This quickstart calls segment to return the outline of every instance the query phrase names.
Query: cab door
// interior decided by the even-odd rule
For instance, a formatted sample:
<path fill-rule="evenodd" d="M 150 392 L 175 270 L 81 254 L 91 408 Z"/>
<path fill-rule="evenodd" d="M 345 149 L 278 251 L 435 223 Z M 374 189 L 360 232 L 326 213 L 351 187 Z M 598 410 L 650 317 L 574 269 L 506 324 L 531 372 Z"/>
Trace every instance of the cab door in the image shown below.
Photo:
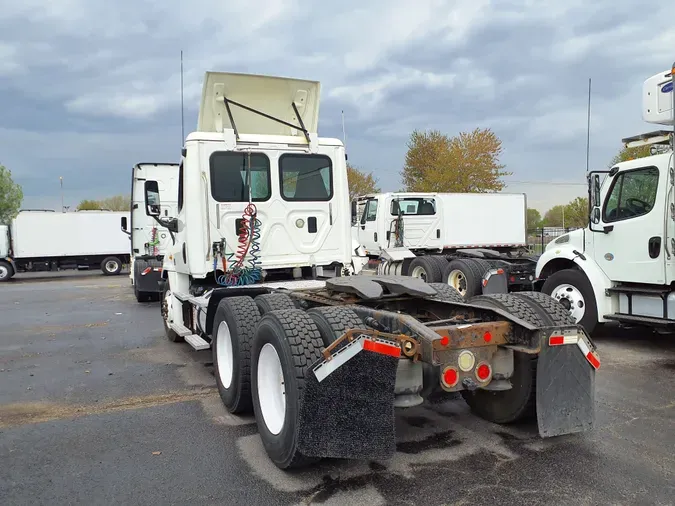
<path fill-rule="evenodd" d="M 363 246 L 366 250 L 367 254 L 372 255 L 380 253 L 380 248 L 377 223 L 379 202 L 377 198 L 371 198 L 367 200 L 358 228 L 359 244 Z"/>
<path fill-rule="evenodd" d="M 667 175 L 660 171 L 668 168 L 660 168 L 654 165 L 640 166 L 638 159 L 635 168 L 629 168 L 616 174 L 610 182 L 602 210 L 599 228 L 601 232 L 593 234 L 595 260 L 611 281 L 659 284 L 665 283 L 665 222 L 664 217 L 667 188 Z"/>

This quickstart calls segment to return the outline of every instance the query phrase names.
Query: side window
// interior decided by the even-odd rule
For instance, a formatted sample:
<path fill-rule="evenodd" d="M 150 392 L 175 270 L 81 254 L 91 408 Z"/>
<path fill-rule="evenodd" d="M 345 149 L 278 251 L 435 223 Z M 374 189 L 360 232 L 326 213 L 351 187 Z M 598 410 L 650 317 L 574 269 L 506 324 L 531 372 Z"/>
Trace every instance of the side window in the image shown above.
<path fill-rule="evenodd" d="M 603 222 L 614 222 L 645 215 L 651 211 L 655 203 L 658 186 L 659 170 L 654 167 L 621 172 L 613 182 L 603 210 Z"/>
<path fill-rule="evenodd" d="M 266 201 L 271 197 L 270 160 L 264 153 L 215 152 L 210 157 L 211 192 L 214 199 L 219 202 L 249 202 L 249 189 L 247 185 L 247 175 L 249 168 L 251 173 L 251 195 L 252 201 Z"/>
<path fill-rule="evenodd" d="M 178 213 L 180 213 L 183 207 L 184 197 L 184 184 L 183 180 L 184 174 L 184 163 L 182 160 L 179 167 L 178 180 L 178 194 L 177 199 Z"/>
<path fill-rule="evenodd" d="M 376 221 L 378 204 L 378 201 L 374 199 L 370 199 L 368 203 L 366 215 L 366 221 Z"/>
<path fill-rule="evenodd" d="M 411 198 L 409 199 L 401 199 L 392 201 L 390 212 L 392 216 L 398 216 L 399 208 L 402 215 L 414 216 L 415 215 L 435 215 L 436 212 L 435 199 L 415 198 Z"/>
<path fill-rule="evenodd" d="M 280 187 L 283 199 L 289 201 L 329 201 L 333 196 L 332 173 L 332 163 L 329 157 L 322 155 L 288 154 L 283 154 L 279 160 Z"/>

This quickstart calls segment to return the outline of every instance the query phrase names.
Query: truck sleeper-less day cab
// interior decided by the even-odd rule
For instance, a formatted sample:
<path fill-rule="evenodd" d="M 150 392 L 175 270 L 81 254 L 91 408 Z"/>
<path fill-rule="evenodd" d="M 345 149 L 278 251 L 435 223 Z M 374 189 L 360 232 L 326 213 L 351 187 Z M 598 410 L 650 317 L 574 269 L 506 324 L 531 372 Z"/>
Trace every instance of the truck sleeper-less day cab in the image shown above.
<path fill-rule="evenodd" d="M 173 234 L 163 264 L 162 316 L 169 340 L 186 341 L 195 349 L 211 349 L 218 391 L 230 413 L 254 413 L 260 436 L 270 459 L 281 469 L 307 465 L 322 457 L 383 459 L 395 452 L 394 409 L 418 405 L 432 393 L 459 392 L 477 415 L 501 424 L 535 415 L 542 438 L 587 430 L 594 424 L 594 375 L 599 363 L 593 343 L 557 302 L 540 293 L 483 295 L 466 300 L 447 284 L 400 276 L 349 276 L 351 261 L 350 210 L 344 145 L 339 140 L 317 136 L 320 83 L 277 77 L 208 72 L 205 78 L 197 131 L 187 135 L 179 170 L 177 217 L 161 217 L 159 186 L 151 181 L 145 186 L 146 210 Z"/>
<path fill-rule="evenodd" d="M 622 140 L 627 147 L 651 145 L 653 155 L 620 163 L 606 171 L 594 171 L 589 174 L 589 194 L 590 222 L 587 228 L 566 234 L 551 242 L 537 263 L 536 278 L 544 280 L 541 291 L 559 300 L 569 311 L 570 315 L 590 333 L 601 323 L 610 321 L 661 328 L 675 326 L 675 204 L 672 132 L 661 130 Z M 654 75 L 646 80 L 643 87 L 643 118 L 646 122 L 673 126 L 672 97 L 673 79 L 671 70 Z"/>
<path fill-rule="evenodd" d="M 159 299 L 161 295 L 160 283 L 163 259 L 167 248 L 171 241 L 170 232 L 154 218 L 148 214 L 145 199 L 145 187 L 152 182 L 156 183 L 161 201 L 159 212 L 162 219 L 169 220 L 177 215 L 178 175 L 178 163 L 138 163 L 132 169 L 130 224 L 125 216 L 121 220 L 121 230 L 131 238 L 131 254 L 130 279 L 138 302 Z"/>
<path fill-rule="evenodd" d="M 120 219 L 128 218 L 129 212 L 93 211 L 56 212 L 52 210 L 21 210 L 10 226 L 0 225 L 0 282 L 7 281 L 18 272 L 51 271 L 77 269 L 100 269 L 106 275 L 119 275 L 124 264 L 129 264 L 129 239 L 118 230 Z"/>
<path fill-rule="evenodd" d="M 352 202 L 352 236 L 357 246 L 353 260 L 357 270 L 364 266 L 381 274 L 405 275 L 420 278 L 430 283 L 443 282 L 453 287 L 465 298 L 483 293 L 483 280 L 493 271 L 503 271 L 504 289 L 509 291 L 532 290 L 537 259 L 530 256 L 527 247 L 527 205 L 525 194 L 493 193 L 424 193 L 398 192 L 360 196 Z"/>

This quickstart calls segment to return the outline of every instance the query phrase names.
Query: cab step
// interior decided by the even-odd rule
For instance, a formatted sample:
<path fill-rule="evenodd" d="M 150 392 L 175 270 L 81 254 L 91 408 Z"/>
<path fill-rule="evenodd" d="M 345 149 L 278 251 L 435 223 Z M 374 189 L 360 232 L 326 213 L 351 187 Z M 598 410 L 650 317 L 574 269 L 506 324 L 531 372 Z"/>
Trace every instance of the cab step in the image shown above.
<path fill-rule="evenodd" d="M 197 351 L 207 350 L 211 347 L 210 343 L 206 341 L 198 335 L 192 334 L 185 337 L 185 341 L 194 349 Z"/>
<path fill-rule="evenodd" d="M 171 329 L 172 330 L 181 337 L 186 337 L 191 335 L 192 331 L 183 325 L 178 323 L 173 322 L 169 324 Z"/>
<path fill-rule="evenodd" d="M 645 286 L 623 285 L 618 285 L 606 289 L 607 292 L 612 293 L 633 294 L 637 294 L 654 295 L 661 296 L 669 293 L 673 290 L 669 287 L 659 287 Z"/>

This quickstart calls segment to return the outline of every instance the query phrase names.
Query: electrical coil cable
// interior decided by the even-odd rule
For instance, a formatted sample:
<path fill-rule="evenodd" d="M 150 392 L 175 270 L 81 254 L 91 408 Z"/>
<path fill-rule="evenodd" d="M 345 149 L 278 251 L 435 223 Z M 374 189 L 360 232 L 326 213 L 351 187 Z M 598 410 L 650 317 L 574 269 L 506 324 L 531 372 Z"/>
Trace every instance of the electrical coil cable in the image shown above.
<path fill-rule="evenodd" d="M 262 223 L 257 217 L 257 207 L 252 203 L 251 188 L 251 178 L 250 155 L 249 151 L 248 158 L 247 183 L 249 194 L 249 202 L 242 215 L 242 223 L 238 237 L 238 244 L 236 252 L 226 253 L 226 245 L 224 241 L 220 253 L 223 266 L 223 275 L 217 275 L 217 255 L 214 254 L 214 275 L 216 279 L 216 283 L 222 286 L 240 286 L 254 284 L 262 278 L 262 271 L 260 267 L 260 230 Z"/>

